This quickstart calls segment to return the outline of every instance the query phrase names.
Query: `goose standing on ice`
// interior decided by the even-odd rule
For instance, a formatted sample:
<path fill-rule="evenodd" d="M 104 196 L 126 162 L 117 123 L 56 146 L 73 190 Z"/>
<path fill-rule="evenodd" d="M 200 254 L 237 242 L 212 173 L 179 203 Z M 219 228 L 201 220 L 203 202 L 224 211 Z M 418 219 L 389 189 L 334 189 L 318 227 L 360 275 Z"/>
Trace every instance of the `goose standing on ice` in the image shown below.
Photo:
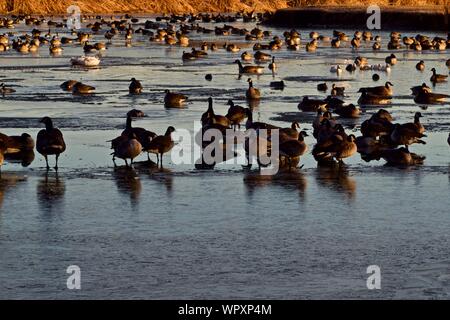
<path fill-rule="evenodd" d="M 51 169 L 50 168 L 48 162 L 48 155 L 55 155 L 56 161 L 55 170 L 58 170 L 58 161 L 59 157 L 66 149 L 66 145 L 61 131 L 53 126 L 53 121 L 48 117 L 44 117 L 40 122 L 44 124 L 46 128 L 40 131 L 37 136 L 36 145 L 37 151 L 45 157 L 47 170 Z"/>

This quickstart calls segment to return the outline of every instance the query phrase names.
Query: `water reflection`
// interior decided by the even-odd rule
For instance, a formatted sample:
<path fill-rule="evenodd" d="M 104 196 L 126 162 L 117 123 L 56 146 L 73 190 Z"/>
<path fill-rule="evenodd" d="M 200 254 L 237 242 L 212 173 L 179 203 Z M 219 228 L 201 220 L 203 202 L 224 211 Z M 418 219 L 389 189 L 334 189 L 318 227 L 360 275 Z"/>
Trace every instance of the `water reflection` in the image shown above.
<path fill-rule="evenodd" d="M 130 202 L 132 206 L 137 205 L 142 191 L 142 186 L 140 178 L 135 170 L 130 168 L 124 167 L 118 167 L 114 169 L 113 174 L 114 180 L 116 183 L 117 188 L 120 193 L 128 194 L 130 198 Z"/>
<path fill-rule="evenodd" d="M 21 182 L 26 180 L 26 178 L 13 174 L 2 173 L 1 175 L 0 173 L 0 209 L 2 208 L 5 197 L 5 194 L 12 188 L 16 187 L 17 184 Z"/>
<path fill-rule="evenodd" d="M 62 207 L 66 189 L 64 179 L 61 178 L 57 172 L 46 172 L 42 179 L 39 180 L 37 184 L 37 197 L 39 206 L 42 212 L 46 214 L 59 213 L 63 212 Z"/>
<path fill-rule="evenodd" d="M 172 170 L 164 168 L 152 167 L 150 167 L 145 173 L 147 174 L 150 180 L 155 181 L 163 185 L 166 189 L 166 195 L 170 198 L 173 194 L 173 174 Z"/>
<path fill-rule="evenodd" d="M 244 183 L 246 188 L 247 196 L 252 197 L 257 189 L 270 186 L 279 186 L 290 191 L 297 190 L 299 195 L 300 199 L 304 200 L 306 195 L 305 192 L 307 188 L 307 180 L 303 172 L 298 168 L 292 168 L 291 171 L 287 170 L 280 170 L 277 174 L 273 175 L 261 175 L 259 171 L 248 171 L 244 176 Z"/>
<path fill-rule="evenodd" d="M 35 158 L 35 154 L 33 150 L 23 150 L 23 151 L 16 153 L 5 154 L 5 158 L 8 162 L 15 163 L 21 163 L 22 167 L 27 167 L 31 165 Z"/>
<path fill-rule="evenodd" d="M 316 178 L 318 185 L 328 188 L 337 193 L 345 195 L 349 200 L 353 200 L 355 196 L 356 190 L 357 185 L 355 180 L 349 176 L 348 170 L 346 166 L 335 163 L 336 164 L 320 165 L 318 166 L 316 172 Z"/>

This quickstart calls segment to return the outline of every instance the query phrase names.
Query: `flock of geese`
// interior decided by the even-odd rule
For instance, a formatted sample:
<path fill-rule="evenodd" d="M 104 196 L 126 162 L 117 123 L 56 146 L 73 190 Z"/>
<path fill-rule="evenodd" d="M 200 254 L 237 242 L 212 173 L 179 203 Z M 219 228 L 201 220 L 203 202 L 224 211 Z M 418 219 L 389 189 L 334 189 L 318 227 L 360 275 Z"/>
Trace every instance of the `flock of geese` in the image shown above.
<path fill-rule="evenodd" d="M 245 93 L 246 99 L 252 101 L 261 99 L 261 91 L 254 86 L 251 76 L 263 74 L 266 67 L 274 74 L 278 68 L 274 52 L 284 48 L 288 50 L 300 50 L 304 40 L 297 30 L 283 32 L 283 37 L 273 36 L 270 31 L 264 31 L 257 27 L 250 30 L 226 24 L 241 18 L 245 21 L 256 21 L 263 16 L 252 13 L 238 13 L 234 16 L 212 15 L 161 16 L 154 21 L 147 21 L 144 27 L 136 29 L 132 25 L 139 20 L 127 15 L 120 18 L 86 17 L 96 21 L 86 25 L 87 31 L 72 31 L 73 37 L 59 37 L 59 33 L 43 32 L 37 28 L 44 23 L 49 27 L 64 27 L 64 23 L 27 16 L 16 16 L 0 19 L 0 27 L 11 29 L 20 22 L 33 27 L 31 33 L 13 37 L 12 33 L 0 34 L 0 51 L 15 50 L 22 53 L 35 52 L 47 44 L 51 55 L 62 54 L 64 44 L 80 44 L 86 56 L 71 59 L 72 65 L 97 66 L 100 61 L 98 53 L 108 48 L 104 42 L 90 43 L 91 35 L 102 33 L 108 42 L 118 36 L 129 42 L 136 33 L 148 36 L 150 42 L 162 42 L 166 45 L 188 47 L 190 43 L 189 34 L 193 32 L 224 36 L 239 35 L 246 41 L 254 41 L 253 52 L 245 51 L 234 62 L 237 66 L 238 75 L 247 75 L 248 88 Z M 390 165 L 414 165 L 423 163 L 424 157 L 409 151 L 409 146 L 416 143 L 425 144 L 425 129 L 420 120 L 422 114 L 418 111 L 410 123 L 395 123 L 392 115 L 386 109 L 380 109 L 361 124 L 361 136 L 347 133 L 339 119 L 360 117 L 361 109 L 354 104 L 347 104 L 342 100 L 346 88 L 332 84 L 329 97 L 315 100 L 305 95 L 298 105 L 300 112 L 317 114 L 312 124 L 315 143 L 310 150 L 318 164 L 339 163 L 359 152 L 364 160 L 368 161 L 384 159 Z M 267 123 L 253 121 L 253 109 L 237 105 L 230 99 L 228 103 L 229 109 L 225 115 L 220 115 L 215 112 L 211 96 L 206 110 L 200 117 L 203 135 L 208 129 L 218 130 L 222 135 L 223 146 L 236 143 L 228 138 L 228 134 L 245 126 L 245 130 L 255 130 L 257 137 L 257 159 L 260 167 L 265 165 L 258 158 L 272 153 L 274 130 L 279 132 L 279 165 L 291 169 L 299 164 L 301 158 L 310 149 L 304 140 L 308 134 L 296 120 L 286 128 Z M 141 153 L 146 153 L 150 162 L 150 154 L 156 154 L 158 165 L 163 165 L 163 157 L 176 145 L 171 136 L 175 128 L 169 125 L 164 133 L 160 134 L 132 125 L 133 119 L 145 116 L 142 111 L 134 109 L 127 113 L 125 128 L 121 134 L 110 141 L 114 166 L 117 158 L 123 160 L 128 168 Z M 0 170 L 6 156 L 35 149 L 45 158 L 47 169 L 51 168 L 47 157 L 55 156 L 55 169 L 58 170 L 58 158 L 66 149 L 63 133 L 55 127 L 51 118 L 45 116 L 40 122 L 46 127 L 37 133 L 36 142 L 27 132 L 19 136 L 10 136 L 0 133 Z M 316 52 L 323 44 L 336 48 L 350 46 L 356 51 L 364 44 L 371 44 L 374 51 L 382 48 L 380 36 L 373 36 L 371 32 L 356 31 L 352 37 L 340 31 L 334 31 L 332 38 L 312 31 L 304 47 L 307 52 Z M 419 34 L 414 37 L 403 37 L 397 32 L 392 32 L 387 46 L 389 50 L 407 49 L 417 51 L 450 49 L 450 38 L 430 37 Z M 393 53 L 385 57 L 385 64 L 373 64 L 365 57 L 359 56 L 353 61 L 348 61 L 343 65 L 333 65 L 329 71 L 338 75 L 344 72 L 369 71 L 391 72 L 399 60 Z M 389 104 L 394 94 L 394 84 L 388 80 L 384 85 L 360 88 L 359 106 Z M 182 60 L 195 60 L 207 57 L 210 51 L 224 50 L 236 54 L 242 50 L 238 44 L 228 43 L 203 42 L 198 49 L 194 47 L 190 51 L 183 51 Z M 414 101 L 419 104 L 435 104 L 446 102 L 450 95 L 435 92 L 424 83 L 411 88 Z M 60 85 L 61 89 L 82 95 L 95 93 L 95 87 L 76 80 L 68 80 Z M 164 105 L 168 108 L 182 108 L 188 99 L 187 95 L 165 90 Z M 430 68 L 430 82 L 434 85 L 447 81 L 448 75 L 437 73 L 436 66 Z M 130 78 L 129 94 L 141 94 L 144 86 L 136 78 Z M 223 26 L 210 29 L 200 26 L 199 22 L 222 22 Z M 15 90 L 1 83 L 0 90 L 1 95 L 14 94 Z M 275 89 L 284 89 L 285 81 L 271 81 L 270 86 Z M 428 68 L 423 60 L 417 62 L 416 69 L 422 73 Z M 329 88 L 325 82 L 317 85 L 317 91 L 328 92 Z M 250 166 L 249 151 L 251 146 L 247 140 L 244 146 Z M 202 138 L 200 142 L 203 149 L 214 141 L 206 141 Z M 205 79 L 211 81 L 213 74 L 206 74 Z M 380 77 L 375 73 L 372 80 L 378 81 Z M 450 58 L 443 67 L 450 68 Z M 199 167 L 206 167 L 210 164 L 202 163 Z M 248 64 L 254 60 L 256 64 Z M 261 135 L 263 131 L 268 135 Z"/>

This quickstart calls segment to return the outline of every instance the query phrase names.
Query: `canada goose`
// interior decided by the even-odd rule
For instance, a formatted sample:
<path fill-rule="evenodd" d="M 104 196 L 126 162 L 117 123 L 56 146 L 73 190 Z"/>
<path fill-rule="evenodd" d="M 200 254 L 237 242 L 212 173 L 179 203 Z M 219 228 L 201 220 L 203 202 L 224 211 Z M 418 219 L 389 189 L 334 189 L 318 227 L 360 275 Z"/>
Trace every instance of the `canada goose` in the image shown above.
<path fill-rule="evenodd" d="M 318 109 L 317 112 L 315 119 L 314 119 L 312 124 L 313 128 L 313 134 L 314 138 L 316 138 L 318 137 L 318 133 L 322 124 L 322 122 L 325 118 L 331 117 L 331 113 L 327 111 L 324 114 L 322 109 Z"/>
<path fill-rule="evenodd" d="M 343 118 L 357 118 L 360 116 L 361 112 L 362 111 L 353 104 L 350 104 L 346 106 L 342 106 L 338 108 L 334 109 L 334 112 Z"/>
<path fill-rule="evenodd" d="M 297 121 L 293 121 L 291 125 L 291 127 L 283 128 L 280 129 L 280 141 L 285 141 L 291 139 L 297 139 L 299 134 L 299 131 L 296 129 L 300 129 L 300 125 Z"/>
<path fill-rule="evenodd" d="M 272 60 L 272 61 L 268 66 L 269 70 L 272 70 L 270 71 L 275 72 L 277 68 L 277 66 L 275 62 L 275 58 L 273 55 Z"/>
<path fill-rule="evenodd" d="M 70 91 L 71 92 L 73 90 L 73 86 L 77 83 L 79 82 L 75 80 L 69 80 L 64 82 L 60 85 L 60 88 L 66 91 Z"/>
<path fill-rule="evenodd" d="M 29 134 L 25 133 L 19 136 L 8 136 L 1 133 L 0 134 L 0 141 L 4 143 L 6 147 L 4 154 L 9 154 L 20 153 L 18 152 L 33 150 L 35 146 L 35 143 L 33 139 Z"/>
<path fill-rule="evenodd" d="M 357 68 L 355 64 L 348 64 L 345 69 L 346 69 L 346 71 L 350 72 L 354 72 L 356 69 Z"/>
<path fill-rule="evenodd" d="M 339 48 L 341 43 L 341 40 L 339 39 L 332 39 L 331 42 L 331 47 L 335 48 Z"/>
<path fill-rule="evenodd" d="M 56 55 L 58 55 L 62 53 L 63 49 L 61 47 L 55 46 L 50 46 L 49 49 L 50 53 Z"/>
<path fill-rule="evenodd" d="M 431 93 L 432 91 L 433 90 L 424 83 L 421 84 L 423 85 L 415 86 L 410 88 L 412 92 L 412 95 L 416 96 L 417 95 L 422 91 L 426 92 L 427 93 Z"/>
<path fill-rule="evenodd" d="M 37 151 L 45 157 L 47 170 L 49 170 L 48 157 L 50 155 L 56 155 L 56 162 L 55 169 L 58 170 L 58 161 L 60 154 L 66 150 L 66 145 L 63 136 L 62 132 L 58 129 L 54 128 L 52 120 L 48 117 L 43 117 L 40 122 L 44 124 L 46 128 L 40 131 L 37 136 L 36 145 Z"/>
<path fill-rule="evenodd" d="M 313 99 L 309 99 L 306 95 L 298 105 L 298 109 L 304 112 L 315 112 L 319 109 L 326 109 L 328 103 L 322 100 Z"/>
<path fill-rule="evenodd" d="M 416 65 L 416 69 L 420 71 L 423 71 L 425 68 L 425 64 L 423 60 L 420 60 Z"/>
<path fill-rule="evenodd" d="M 253 59 L 253 55 L 250 53 L 246 51 L 241 54 L 241 59 L 245 61 L 249 61 Z"/>
<path fill-rule="evenodd" d="M 358 92 L 362 92 L 364 91 L 370 94 L 375 95 L 381 97 L 386 97 L 384 98 L 392 97 L 393 95 L 393 91 L 391 87 L 394 85 L 392 83 L 388 81 L 389 82 L 386 82 L 384 86 L 383 86 L 370 87 L 360 88 Z"/>
<path fill-rule="evenodd" d="M 184 104 L 188 97 L 184 95 L 179 93 L 172 92 L 166 88 L 165 92 L 164 103 L 166 108 L 170 108 L 183 107 Z"/>
<path fill-rule="evenodd" d="M 190 40 L 188 36 L 184 35 L 179 35 L 178 38 L 178 44 L 185 47 L 189 46 L 189 42 Z M 201 50 L 205 51 L 208 50 L 208 46 L 204 42 L 201 46 Z"/>
<path fill-rule="evenodd" d="M 315 52 L 317 48 L 317 44 L 316 40 L 313 40 L 313 41 L 306 43 L 305 48 L 307 52 Z"/>
<path fill-rule="evenodd" d="M 416 112 L 414 116 L 414 122 L 410 123 L 406 123 L 402 125 L 403 128 L 407 128 L 411 130 L 416 131 L 419 133 L 423 134 L 425 131 L 425 129 L 423 125 L 421 124 L 420 119 L 422 116 L 421 112 Z"/>
<path fill-rule="evenodd" d="M 445 94 L 433 93 L 424 88 L 420 89 L 420 87 L 414 98 L 414 102 L 420 104 L 436 104 L 445 102 L 450 96 Z"/>
<path fill-rule="evenodd" d="M 345 138 L 340 135 L 333 135 L 332 141 L 334 140 L 333 144 L 327 148 L 324 154 L 320 155 L 323 159 L 329 159 L 333 158 L 339 162 L 339 163 L 343 163 L 343 159 L 350 157 L 357 152 L 357 146 L 355 142 L 356 137 L 352 134 Z"/>
<path fill-rule="evenodd" d="M 189 52 L 187 52 L 183 51 L 182 58 L 182 60 L 195 60 L 198 58 L 195 55 Z"/>
<path fill-rule="evenodd" d="M 127 117 L 136 118 L 140 118 L 145 117 L 145 115 L 143 111 L 137 109 L 133 109 L 127 112 Z"/>
<path fill-rule="evenodd" d="M 270 60 L 272 56 L 269 54 L 259 51 L 257 51 L 254 56 L 255 60 L 258 61 L 268 61 Z"/>
<path fill-rule="evenodd" d="M 247 113 L 246 108 L 234 104 L 234 102 L 230 99 L 226 104 L 230 106 L 225 116 L 230 120 L 232 127 L 233 125 L 233 127 L 235 131 L 237 126 L 240 130 L 240 123 L 247 117 Z"/>
<path fill-rule="evenodd" d="M 359 56 L 355 58 L 354 63 L 357 66 L 363 66 L 368 65 L 368 59 L 364 57 Z"/>
<path fill-rule="evenodd" d="M 373 50 L 380 50 L 381 48 L 381 43 L 377 41 L 375 42 L 374 43 L 372 47 Z"/>
<path fill-rule="evenodd" d="M 111 141 L 111 149 L 115 149 L 124 141 L 129 140 L 130 134 L 134 134 L 135 138 L 138 140 L 142 147 L 145 151 L 149 144 L 156 135 L 155 133 L 147 130 L 143 128 L 135 127 L 132 126 L 132 120 L 133 116 L 132 112 L 127 112 L 126 127 L 122 132 L 120 136 L 112 140 Z"/>
<path fill-rule="evenodd" d="M 394 124 L 394 128 L 390 136 L 391 141 L 397 145 L 403 145 L 407 146 L 415 143 L 426 144 L 426 142 L 420 139 L 427 136 L 423 134 L 418 132 L 418 130 L 411 130 L 410 126 L 408 125 L 405 126 L 397 123 L 398 124 Z"/>
<path fill-rule="evenodd" d="M 387 64 L 394 65 L 397 63 L 397 59 L 395 55 L 393 54 L 391 54 L 391 55 L 385 58 L 385 61 Z"/>
<path fill-rule="evenodd" d="M 252 65 L 248 66 L 243 66 L 241 62 L 239 60 L 235 60 L 236 61 L 234 63 L 238 64 L 239 70 L 239 74 L 262 74 L 263 72 L 264 67 L 260 66 L 256 66 Z"/>
<path fill-rule="evenodd" d="M 202 58 L 207 56 L 208 55 L 207 52 L 201 50 L 197 50 L 194 48 L 192 48 L 191 52 L 194 57 L 198 58 Z"/>
<path fill-rule="evenodd" d="M 382 151 L 381 156 L 387 163 L 388 165 L 392 165 L 407 166 L 414 165 L 423 164 L 425 158 L 424 156 L 420 156 L 414 153 L 409 152 L 408 147 L 402 147 L 395 149 L 389 149 Z"/>
<path fill-rule="evenodd" d="M 447 81 L 448 76 L 446 75 L 437 74 L 435 68 L 432 68 L 431 70 L 433 74 L 430 79 L 430 80 L 432 83 L 445 82 Z"/>
<path fill-rule="evenodd" d="M 280 127 L 269 124 L 262 122 L 253 122 L 253 112 L 250 110 L 252 109 L 247 108 L 246 111 L 247 114 L 246 129 L 247 130 L 251 129 L 256 130 L 264 129 L 265 130 L 280 129 Z"/>
<path fill-rule="evenodd" d="M 334 83 L 332 84 L 331 95 L 334 96 L 344 96 L 345 87 L 337 87 Z"/>
<path fill-rule="evenodd" d="M 106 44 L 102 42 L 98 42 L 94 44 L 94 48 L 98 51 L 102 51 L 107 49 Z"/>
<path fill-rule="evenodd" d="M 320 83 L 317 85 L 317 89 L 318 91 L 322 91 L 326 92 L 328 89 L 328 87 L 326 83 Z"/>
<path fill-rule="evenodd" d="M 384 109 L 380 109 L 379 111 L 372 115 L 370 119 L 364 121 L 361 125 L 361 132 L 364 137 L 371 137 L 376 138 L 385 135 L 390 135 L 393 129 L 393 125 L 392 123 L 393 119 L 390 113 Z"/>
<path fill-rule="evenodd" d="M 0 94 L 4 96 L 7 94 L 8 94 L 16 92 L 16 90 L 9 87 L 6 87 L 4 83 L 1 83 L 0 86 Z"/>
<path fill-rule="evenodd" d="M 228 127 L 228 129 L 231 125 L 231 123 L 230 119 L 225 116 L 220 115 L 216 115 L 213 108 L 213 101 L 212 97 L 208 97 L 208 107 L 207 111 L 202 114 L 201 118 L 201 122 L 203 126 L 207 125 L 208 124 L 220 124 L 221 126 Z"/>
<path fill-rule="evenodd" d="M 124 160 L 127 167 L 128 165 L 127 159 L 131 159 L 131 166 L 133 166 L 133 159 L 140 155 L 142 151 L 142 147 L 141 143 L 137 140 L 136 136 L 133 132 L 129 132 L 126 136 L 120 136 L 119 138 L 115 138 L 120 140 L 118 144 L 114 147 L 113 158 L 114 165 L 116 166 L 115 157 L 119 158 Z"/>
<path fill-rule="evenodd" d="M 253 83 L 251 78 L 248 78 L 247 82 L 249 83 L 249 87 L 246 92 L 246 98 L 249 99 L 260 99 L 261 95 L 260 90 L 256 88 L 253 87 Z"/>
<path fill-rule="evenodd" d="M 361 105 L 378 105 L 387 104 L 391 103 L 391 98 L 377 95 L 367 92 L 366 88 L 362 88 L 358 91 L 362 93 L 357 102 L 357 103 Z"/>
<path fill-rule="evenodd" d="M 315 39 L 319 38 L 319 33 L 314 31 L 311 31 L 309 35 L 311 39 Z"/>
<path fill-rule="evenodd" d="M 72 88 L 72 92 L 74 95 L 79 94 L 89 94 L 94 92 L 95 91 L 95 87 L 84 84 L 80 82 L 78 82 L 74 84 Z"/>
<path fill-rule="evenodd" d="M 132 94 L 141 94 L 143 89 L 143 87 L 141 83 L 133 77 L 132 79 L 131 77 L 131 82 L 129 86 L 129 93 Z"/>
<path fill-rule="evenodd" d="M 283 90 L 285 88 L 285 84 L 283 80 L 279 81 L 274 81 L 270 82 L 270 87 L 273 89 L 279 90 Z"/>
<path fill-rule="evenodd" d="M 233 44 L 225 44 L 224 46 L 226 50 L 226 51 L 235 53 L 240 51 L 240 49 L 237 45 Z"/>
<path fill-rule="evenodd" d="M 83 51 L 86 53 L 92 52 L 97 50 L 96 49 L 94 45 L 89 44 L 89 41 L 86 41 L 83 46 Z"/>
<path fill-rule="evenodd" d="M 158 165 L 160 162 L 161 168 L 163 165 L 163 155 L 171 150 L 174 146 L 174 142 L 171 137 L 171 134 L 175 131 L 175 127 L 169 126 L 166 131 L 165 135 L 156 136 L 149 144 L 147 148 L 146 149 L 147 152 L 156 154 L 157 156 L 157 161 Z"/>
<path fill-rule="evenodd" d="M 351 40 L 351 44 L 353 48 L 358 49 L 361 45 L 361 40 L 358 38 L 354 38 Z"/>
<path fill-rule="evenodd" d="M 289 165 L 289 171 L 292 165 L 292 161 L 294 158 L 298 158 L 305 154 L 308 149 L 308 147 L 304 141 L 304 137 L 309 135 L 305 131 L 301 131 L 298 135 L 298 139 L 293 139 L 283 142 L 279 145 L 280 157 L 280 163 L 281 161 L 281 157 L 286 157 Z"/>

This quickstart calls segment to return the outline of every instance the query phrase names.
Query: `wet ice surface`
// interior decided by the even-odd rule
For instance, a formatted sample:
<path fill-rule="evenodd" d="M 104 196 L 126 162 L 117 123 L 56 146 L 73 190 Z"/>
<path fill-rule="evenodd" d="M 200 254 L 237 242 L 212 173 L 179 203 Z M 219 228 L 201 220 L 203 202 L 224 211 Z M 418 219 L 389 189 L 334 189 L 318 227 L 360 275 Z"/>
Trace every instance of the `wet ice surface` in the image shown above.
<path fill-rule="evenodd" d="M 168 125 L 193 131 L 193 123 L 206 109 L 206 98 L 214 96 L 216 113 L 225 114 L 229 97 L 243 106 L 247 81 L 237 78 L 237 66 L 231 63 L 240 55 L 221 51 L 209 54 L 208 59 L 183 64 L 180 59 L 183 49 L 148 42 L 144 36 L 135 35 L 132 48 L 126 48 L 122 40 L 115 40 L 106 52 L 99 70 L 70 69 L 68 59 L 83 53 L 79 47 L 67 45 L 61 58 L 48 57 L 47 47 L 40 48 L 40 56 L 22 55 L 11 51 L 0 54 L 1 80 L 18 90 L 15 94 L 0 98 L 0 131 L 9 135 L 27 132 L 35 136 L 40 128 L 37 122 L 44 115 L 50 115 L 64 132 L 68 148 L 61 158 L 59 175 L 52 171 L 47 176 L 43 168 L 45 163 L 39 154 L 29 168 L 9 163 L 4 165 L 0 187 L 0 298 L 347 298 L 448 298 L 450 294 L 449 228 L 450 150 L 446 141 L 450 125 L 450 105 L 430 106 L 424 110 L 415 105 L 408 88 L 428 81 L 431 73 L 415 71 L 417 60 L 424 60 L 428 69 L 435 65 L 440 73 L 446 73 L 447 52 L 395 52 L 400 61 L 389 75 L 381 73 L 380 84 L 388 80 L 394 83 L 395 96 L 389 110 L 399 122 L 411 121 L 415 111 L 421 111 L 428 131 L 427 145 L 413 146 L 410 150 L 427 156 L 424 166 L 406 169 L 385 167 L 383 161 L 366 163 L 357 155 L 346 161 L 347 165 L 339 170 L 318 168 L 310 153 L 302 159 L 303 169 L 270 177 L 259 176 L 256 171 L 245 172 L 239 164 L 221 164 L 213 171 L 196 171 L 191 164 L 174 165 L 167 155 L 165 169 L 160 171 L 138 164 L 135 171 L 113 170 L 108 141 L 123 129 L 125 112 L 135 107 L 149 115 L 134 124 L 162 134 Z M 270 73 L 254 78 L 255 85 L 263 91 L 263 99 L 255 111 L 255 118 L 285 126 L 295 118 L 309 131 L 312 116 L 298 113 L 297 105 L 303 95 L 325 97 L 315 89 L 318 82 L 337 82 L 348 87 L 346 101 L 356 103 L 358 87 L 375 85 L 369 72 L 345 73 L 339 78 L 329 73 L 330 65 L 359 55 L 349 48 L 335 49 L 320 47 L 317 53 L 275 51 L 280 69 L 274 79 L 285 79 L 288 88 L 281 92 L 269 89 Z M 59 90 L 59 83 L 73 78 L 97 87 L 96 94 L 89 97 L 75 97 Z M 163 107 L 163 91 L 167 88 L 188 94 L 191 101 L 184 110 L 168 110 Z M 78 264 L 82 271 L 82 291 L 71 291 L 66 288 L 66 267 Z M 373 264 L 381 266 L 382 290 L 369 291 L 366 287 L 366 267 Z M 142 81 L 146 93 L 136 97 L 129 96 L 127 89 L 131 76 Z M 385 51 L 375 53 L 368 46 L 358 53 L 380 64 L 389 53 Z M 346 129 L 357 131 L 359 125 L 375 108 L 356 121 L 345 121 Z M 206 41 L 235 40 L 239 38 L 201 35 Z M 435 92 L 449 93 L 449 83 L 436 85 Z M 213 73 L 213 82 L 203 80 L 206 73 Z M 306 38 L 310 30 L 301 30 L 302 36 Z M 388 33 L 381 32 L 385 46 Z M 281 34 L 283 30 L 273 28 L 274 34 Z M 312 147 L 314 141 L 309 137 L 306 142 Z M 201 36 L 193 32 L 192 37 L 198 40 Z M 322 30 L 330 36 L 333 30 Z"/>

